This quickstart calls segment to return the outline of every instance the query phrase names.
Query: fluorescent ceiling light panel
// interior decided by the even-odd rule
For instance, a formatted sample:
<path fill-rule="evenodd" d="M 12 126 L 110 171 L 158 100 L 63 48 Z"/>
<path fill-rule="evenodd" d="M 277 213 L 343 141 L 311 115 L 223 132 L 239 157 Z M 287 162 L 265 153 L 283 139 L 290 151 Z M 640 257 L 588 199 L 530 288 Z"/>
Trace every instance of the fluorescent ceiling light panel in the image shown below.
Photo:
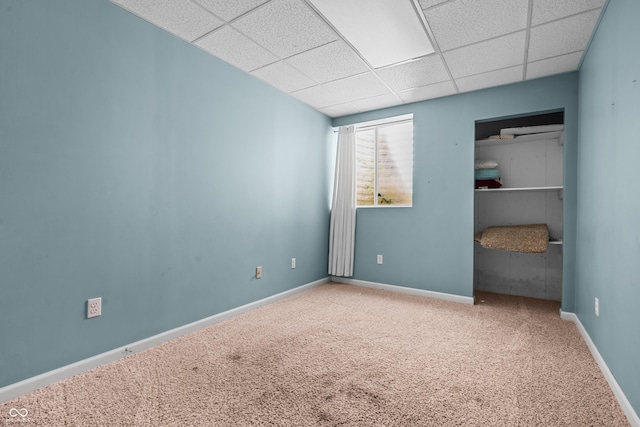
<path fill-rule="evenodd" d="M 308 0 L 374 68 L 378 68 L 410 60 L 433 53 L 434 49 L 429 39 L 421 20 L 411 0 Z"/>

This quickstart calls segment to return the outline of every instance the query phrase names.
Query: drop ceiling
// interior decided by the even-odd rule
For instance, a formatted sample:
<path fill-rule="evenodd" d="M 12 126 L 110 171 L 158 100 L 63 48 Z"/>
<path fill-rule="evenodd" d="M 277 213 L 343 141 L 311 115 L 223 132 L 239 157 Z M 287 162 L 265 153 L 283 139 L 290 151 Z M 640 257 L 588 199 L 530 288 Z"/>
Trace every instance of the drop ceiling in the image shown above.
<path fill-rule="evenodd" d="M 385 67 L 375 68 L 357 51 L 313 5 L 314 0 L 110 0 L 121 7 L 292 96 L 329 116 L 334 117 L 482 89 L 576 70 L 598 21 L 606 0 L 387 0 L 391 2 L 405 1 L 411 3 L 433 45 L 434 53 Z M 370 31 L 377 30 L 373 22 Z"/>

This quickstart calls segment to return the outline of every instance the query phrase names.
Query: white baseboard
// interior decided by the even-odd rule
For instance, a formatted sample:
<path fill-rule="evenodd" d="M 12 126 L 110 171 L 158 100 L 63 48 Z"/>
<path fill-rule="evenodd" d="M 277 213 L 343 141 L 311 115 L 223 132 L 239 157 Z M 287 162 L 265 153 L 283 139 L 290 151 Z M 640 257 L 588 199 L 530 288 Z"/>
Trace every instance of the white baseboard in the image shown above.
<path fill-rule="evenodd" d="M 333 282 L 361 286 L 370 288 L 387 290 L 391 291 L 432 298 L 467 304 L 474 304 L 474 297 L 468 297 L 451 294 L 413 288 L 365 281 L 345 278 L 341 277 L 331 277 Z"/>
<path fill-rule="evenodd" d="M 327 277 L 263 299 L 181 326 L 119 348 L 64 366 L 4 387 L 0 388 L 0 403 L 53 383 L 57 382 L 140 351 L 147 349 L 205 327 L 272 303 L 329 282 L 331 278 Z"/>
<path fill-rule="evenodd" d="M 576 314 L 571 312 L 565 312 L 560 309 L 560 317 L 565 320 L 571 321 L 575 323 L 584 340 L 601 370 L 610 387 L 632 427 L 640 427 L 640 419 L 613 375 L 600 353 Z"/>

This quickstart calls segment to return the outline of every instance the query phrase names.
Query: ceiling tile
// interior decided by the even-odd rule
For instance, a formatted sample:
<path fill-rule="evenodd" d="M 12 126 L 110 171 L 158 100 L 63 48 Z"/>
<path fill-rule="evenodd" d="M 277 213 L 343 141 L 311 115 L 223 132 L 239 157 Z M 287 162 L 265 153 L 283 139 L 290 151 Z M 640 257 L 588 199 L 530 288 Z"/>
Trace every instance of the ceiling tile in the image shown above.
<path fill-rule="evenodd" d="M 195 1 L 224 20 L 229 21 L 265 3 L 270 0 L 236 0 L 232 1 L 224 0 L 193 0 Z"/>
<path fill-rule="evenodd" d="M 296 54 L 336 40 L 338 36 L 317 14 L 308 7 L 304 1 L 294 0 L 273 0 L 264 6 L 243 16 L 232 25 L 240 31 L 283 59 Z"/>
<path fill-rule="evenodd" d="M 345 103 L 345 100 L 337 97 L 322 86 L 318 85 L 290 93 L 293 97 L 315 108 L 320 109 L 331 106 Z"/>
<path fill-rule="evenodd" d="M 337 0 L 301 0 L 306 2 L 318 12 L 360 55 L 372 68 L 380 68 L 434 53 L 434 48 L 421 20 L 422 12 L 411 0 L 349 0 L 345 1 Z"/>
<path fill-rule="evenodd" d="M 604 4 L 606 0 L 591 0 L 569 1 L 547 0 L 533 0 L 532 21 L 532 26 L 558 19 L 597 8 L 601 8 Z"/>
<path fill-rule="evenodd" d="M 531 79 L 566 72 L 575 71 L 578 67 L 583 54 L 583 52 L 577 52 L 569 54 L 528 63 L 527 67 L 526 78 Z"/>
<path fill-rule="evenodd" d="M 445 51 L 510 33 L 525 29 L 527 24 L 528 0 L 458 0 L 424 12 L 434 35 L 441 50 Z"/>
<path fill-rule="evenodd" d="M 361 111 L 367 111 L 398 105 L 403 103 L 402 99 L 396 94 L 386 94 L 377 96 L 356 101 L 351 102 L 348 104 Z"/>
<path fill-rule="evenodd" d="M 316 85 L 316 83 L 300 72 L 286 63 L 281 61 L 280 61 L 255 70 L 251 74 L 259 78 L 269 84 L 287 93 Z"/>
<path fill-rule="evenodd" d="M 229 26 L 225 26 L 219 30 L 207 35 L 195 43 L 197 46 L 244 71 L 248 72 L 274 62 L 278 60 L 278 58 L 248 38 Z"/>
<path fill-rule="evenodd" d="M 334 81 L 325 84 L 322 86 L 339 99 L 343 99 L 343 102 L 349 102 L 384 94 L 391 91 L 372 73 L 371 72 Z"/>
<path fill-rule="evenodd" d="M 376 70 L 379 77 L 395 91 L 399 91 L 422 86 L 443 81 L 450 78 L 443 63 L 439 55 L 431 55 L 426 57 L 413 61 L 399 65 Z"/>
<path fill-rule="evenodd" d="M 451 95 L 456 93 L 456 89 L 451 81 L 447 81 L 403 91 L 398 93 L 402 100 L 408 103 L 411 102 L 415 102 Z"/>
<path fill-rule="evenodd" d="M 451 51 L 444 54 L 445 60 L 454 78 L 462 77 L 514 66 L 523 63 L 526 31 L 522 31 L 517 33 Z"/>
<path fill-rule="evenodd" d="M 530 79 L 576 70 L 588 41 L 606 0 L 418 0 L 442 54 L 427 56 L 393 66 L 372 70 L 362 58 L 316 11 L 308 0 L 110 0 L 114 3 L 152 23 L 196 45 L 204 50 L 333 117 L 445 96 L 522 80 L 525 41 L 529 34 L 526 78 Z M 530 32 L 525 31 L 528 5 L 532 6 L 532 27 Z M 451 82 L 449 72 L 456 80 Z"/>
<path fill-rule="evenodd" d="M 331 117 L 338 117 L 356 113 L 360 112 L 360 110 L 354 107 L 350 104 L 340 104 L 342 105 L 330 106 L 332 107 L 321 108 L 319 111 Z"/>
<path fill-rule="evenodd" d="M 422 9 L 424 10 L 442 3 L 449 1 L 450 0 L 419 0 L 419 3 Z"/>
<path fill-rule="evenodd" d="M 523 65 L 517 66 L 485 73 L 456 79 L 456 83 L 461 93 L 480 89 L 514 83 L 522 80 L 523 72 Z"/>
<path fill-rule="evenodd" d="M 314 80 L 319 83 L 323 83 L 366 72 L 370 69 L 362 60 L 346 43 L 341 40 L 336 41 L 299 54 L 287 59 L 287 62 Z"/>
<path fill-rule="evenodd" d="M 224 22 L 214 16 L 199 6 L 188 0 L 158 0 L 154 1 L 142 0 L 110 0 L 114 3 L 117 4 L 133 13 L 175 35 L 190 42 L 222 25 Z"/>
<path fill-rule="evenodd" d="M 538 26 L 531 28 L 528 60 L 533 61 L 584 50 L 587 44 L 601 11 L 596 10 Z"/>

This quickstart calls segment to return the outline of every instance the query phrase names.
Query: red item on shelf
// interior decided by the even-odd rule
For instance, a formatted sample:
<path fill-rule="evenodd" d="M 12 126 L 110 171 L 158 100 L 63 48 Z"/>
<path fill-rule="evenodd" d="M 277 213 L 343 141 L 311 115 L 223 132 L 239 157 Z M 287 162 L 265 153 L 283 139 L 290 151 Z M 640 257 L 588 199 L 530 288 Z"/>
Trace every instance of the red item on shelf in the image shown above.
<path fill-rule="evenodd" d="M 502 187 L 502 183 L 496 180 L 475 180 L 475 187 L 476 189 L 485 188 L 498 188 Z"/>

